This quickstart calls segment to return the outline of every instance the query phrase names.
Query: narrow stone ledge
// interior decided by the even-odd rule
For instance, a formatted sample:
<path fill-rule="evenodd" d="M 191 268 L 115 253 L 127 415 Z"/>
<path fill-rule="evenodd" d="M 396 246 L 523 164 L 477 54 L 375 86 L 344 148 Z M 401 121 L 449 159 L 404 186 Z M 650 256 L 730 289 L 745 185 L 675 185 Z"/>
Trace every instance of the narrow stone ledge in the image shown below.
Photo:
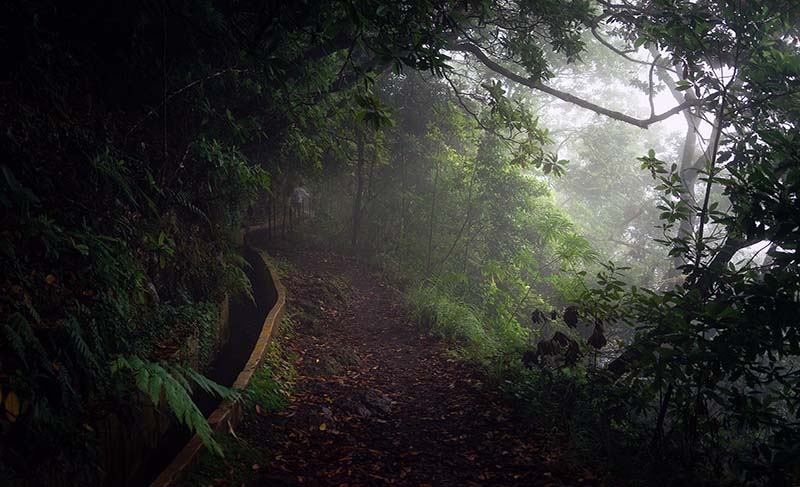
<path fill-rule="evenodd" d="M 268 271 L 277 295 L 275 303 L 267 314 L 260 332 L 247 362 L 231 387 L 243 391 L 260 365 L 263 359 L 274 331 L 284 315 L 286 302 L 286 292 L 278 277 L 276 270 L 270 265 L 265 252 L 260 252 L 261 259 Z M 172 487 L 178 484 L 192 469 L 204 448 L 202 441 L 198 436 L 194 435 L 172 461 L 150 485 L 150 487 Z M 242 405 L 240 401 L 234 401 L 224 400 L 208 418 L 208 422 L 214 432 L 232 431 L 240 422 L 243 416 Z"/>

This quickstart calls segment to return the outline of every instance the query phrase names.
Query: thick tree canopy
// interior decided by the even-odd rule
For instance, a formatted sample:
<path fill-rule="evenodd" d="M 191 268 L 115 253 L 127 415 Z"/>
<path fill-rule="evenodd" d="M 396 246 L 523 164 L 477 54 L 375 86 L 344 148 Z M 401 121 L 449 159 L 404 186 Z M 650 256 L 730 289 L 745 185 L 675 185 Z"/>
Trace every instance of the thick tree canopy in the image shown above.
<path fill-rule="evenodd" d="M 599 456 L 616 466 L 633 454 L 656 473 L 663 463 L 691 473 L 690 478 L 789 486 L 800 463 L 800 263 L 796 247 L 800 239 L 800 3 L 793 0 L 380 0 L 63 2 L 0 2 L 0 269 L 0 480 L 26 485 L 96 484 L 135 474 L 109 445 L 114 424 L 135 430 L 147 407 L 167 411 L 217 453 L 221 450 L 196 402 L 196 389 L 234 399 L 238 394 L 206 378 L 226 340 L 217 323 L 228 303 L 254 296 L 239 235 L 248 226 L 263 227 L 271 239 L 292 238 L 353 252 L 402 284 L 413 316 L 507 389 L 522 404 L 574 438 L 576 452 L 617 445 Z"/>

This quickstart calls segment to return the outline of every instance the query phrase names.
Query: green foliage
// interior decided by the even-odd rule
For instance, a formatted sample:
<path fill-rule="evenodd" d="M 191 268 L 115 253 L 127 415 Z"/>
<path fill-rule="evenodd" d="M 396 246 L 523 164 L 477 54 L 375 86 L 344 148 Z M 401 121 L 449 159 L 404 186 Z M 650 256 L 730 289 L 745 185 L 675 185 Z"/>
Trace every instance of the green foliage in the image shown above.
<path fill-rule="evenodd" d="M 125 371 L 130 374 L 137 388 L 148 397 L 154 405 L 159 405 L 164 402 L 181 423 L 188 427 L 192 432 L 198 434 L 206 446 L 215 453 L 221 455 L 222 451 L 220 446 L 214 439 L 208 423 L 191 398 L 192 389 L 190 381 L 205 391 L 225 399 L 238 400 L 238 393 L 224 387 L 206 378 L 191 368 L 186 368 L 166 363 L 156 363 L 143 360 L 136 356 L 118 356 L 111 365 L 112 374 Z"/>
<path fill-rule="evenodd" d="M 187 486 L 207 485 L 223 477 L 232 483 L 249 485 L 269 456 L 269 452 L 257 447 L 248 434 L 259 429 L 249 427 L 255 422 L 259 421 L 261 414 L 285 411 L 289 405 L 292 386 L 297 374 L 292 364 L 295 358 L 280 344 L 292 330 L 293 324 L 289 318 L 285 317 L 269 346 L 261 365 L 252 377 L 246 389 L 241 393 L 245 411 L 243 426 L 238 429 L 238 435 L 234 436 L 227 433 L 216 433 L 212 439 L 218 444 L 224 456 L 220 457 L 208 451 L 201 453 L 198 463 L 183 484 Z"/>
<path fill-rule="evenodd" d="M 480 312 L 472 306 L 451 295 L 439 285 L 433 284 L 422 284 L 410 291 L 407 298 L 414 312 L 413 316 L 416 323 L 437 335 L 448 340 L 471 347 L 489 348 L 490 346 L 488 335 L 480 318 Z"/>
<path fill-rule="evenodd" d="M 639 395 L 631 394 L 630 388 L 622 384 L 608 384 L 602 373 L 580 366 L 550 370 L 523 370 L 504 384 L 507 392 L 517 399 L 528 414 L 545 430 L 551 433 L 546 440 L 556 448 L 566 442 L 570 445 L 570 456 L 583 464 L 596 465 L 618 477 L 623 478 L 635 485 L 649 485 L 660 482 L 670 485 L 683 485 L 695 481 L 698 475 L 689 462 L 677 462 L 674 458 L 667 462 L 662 458 L 653 456 L 647 448 L 643 448 L 651 439 L 650 418 L 641 414 L 648 407 Z"/>
<path fill-rule="evenodd" d="M 656 194 L 652 190 L 652 181 L 647 172 L 640 170 L 635 159 L 650 147 L 656 147 L 661 158 L 668 158 L 679 148 L 667 128 L 653 127 L 645 134 L 636 127 L 627 127 L 617 122 L 594 119 L 587 126 L 576 129 L 566 126 L 572 122 L 571 116 L 556 120 L 547 120 L 554 133 L 560 135 L 571 160 L 564 177 L 553 180 L 555 199 L 572 220 L 577 229 L 600 255 L 631 268 L 625 275 L 629 283 L 641 286 L 657 286 L 666 279 L 672 269 L 671 262 L 664 258 L 662 248 L 654 240 L 663 236 L 657 229 L 660 225 Z M 603 75 L 615 80 L 618 71 L 614 65 L 608 67 L 604 65 L 585 74 L 587 80 Z M 621 102 L 628 93 L 622 91 L 619 95 Z M 593 52 L 593 58 L 601 56 Z"/>
<path fill-rule="evenodd" d="M 3 78 L 2 104 L 15 107 L 2 115 L 0 186 L 0 265 L 4 271 L 0 284 L 0 388 L 18 395 L 22 410 L 12 421 L 0 413 L 0 471 L 9 478 L 41 486 L 69 478 L 76 483 L 95 484 L 107 452 L 97 449 L 105 418 L 134 419 L 141 404 L 128 398 L 133 373 L 114 375 L 109 364 L 124 356 L 132 368 L 143 370 L 164 384 L 168 409 L 176 411 L 186 423 L 201 432 L 205 420 L 194 411 L 188 396 L 188 383 L 212 386 L 193 370 L 207 367 L 220 342 L 217 334 L 218 304 L 226 293 L 233 295 L 251 290 L 233 236 L 239 232 L 249 203 L 270 183 L 265 169 L 254 165 L 242 147 L 258 130 L 257 123 L 238 110 L 219 110 L 219 96 L 228 94 L 212 75 L 203 89 L 183 91 L 168 100 L 168 121 L 148 111 L 163 94 L 163 70 L 151 63 L 163 49 L 151 34 L 163 27 L 158 6 L 130 4 L 105 11 L 116 20 L 100 19 L 77 5 L 66 8 L 43 2 L 26 6 L 0 21 L 0 51 L 16 53 Z M 205 61 L 172 65 L 170 91 L 214 70 Z M 212 24 L 212 8 L 192 11 L 211 32 L 220 33 Z M 192 44 L 196 39 L 193 34 L 175 32 L 173 39 Z M 174 376 L 178 386 L 149 364 L 155 364 Z M 217 55 L 195 44 L 200 57 Z M 20 46 L 18 30 L 32 34 Z M 116 42 L 123 38 L 146 39 L 136 43 Z M 116 73 L 100 72 L 91 66 L 103 66 Z M 113 29 L 97 29 L 111 21 Z M 213 126 L 214 138 L 204 135 Z M 127 60 L 117 65 L 118 54 Z"/>
<path fill-rule="evenodd" d="M 132 347 L 147 356 L 163 356 L 174 361 L 195 367 L 203 372 L 210 366 L 220 344 L 218 334 L 220 315 L 220 307 L 217 303 L 203 302 L 194 302 L 184 295 L 178 303 L 161 303 L 153 306 L 151 317 L 136 335 Z"/>
<path fill-rule="evenodd" d="M 235 437 L 227 432 L 218 433 L 213 436 L 213 441 L 218 444 L 225 457 L 220 457 L 205 451 L 201 454 L 197 464 L 190 474 L 180 485 L 187 487 L 192 487 L 212 485 L 222 478 L 235 485 L 248 485 L 255 475 L 254 465 L 261 467 L 268 453 L 245 439 L 240 437 Z"/>
<path fill-rule="evenodd" d="M 560 174 L 563 163 L 544 152 L 548 132 L 538 127 L 528 108 L 505 97 L 504 88 L 497 83 L 486 87 L 495 94 L 492 103 L 485 107 L 475 106 L 477 117 L 467 115 L 439 81 L 415 75 L 386 79 L 375 87 L 394 114 L 395 124 L 369 134 L 365 150 L 368 165 L 364 175 L 366 202 L 360 220 L 360 253 L 385 269 L 398 281 L 409 283 L 407 296 L 419 325 L 453 343 L 467 359 L 478 361 L 498 377 L 520 366 L 520 358 L 538 331 L 526 328 L 533 307 L 554 308 L 565 302 L 552 282 L 565 279 L 594 262 L 597 253 L 577 231 L 567 215 L 556 206 L 546 182 L 528 173 L 540 167 L 545 173 Z M 341 241 L 352 227 L 354 193 L 334 192 L 358 177 L 344 164 L 344 169 L 331 165 L 314 192 L 324 205 L 317 206 L 314 225 L 320 242 Z M 353 160 L 358 154 L 355 144 L 344 157 Z"/>
<path fill-rule="evenodd" d="M 89 5 L 39 1 L 13 8 L 0 21 L 0 51 L 7 60 L 0 78 L 0 221 L 0 332 L 0 388 L 19 397 L 19 414 L 0 415 L 0 475 L 46 485 L 56 477 L 96 484 L 93 421 L 125 410 L 126 383 L 115 380 L 108 364 L 122 356 L 129 375 L 145 374 L 148 392 L 173 377 L 182 387 L 195 372 L 175 372 L 182 361 L 207 362 L 213 347 L 214 304 L 226 295 L 250 290 L 234 241 L 252 204 L 259 199 L 274 212 L 285 208 L 288 191 L 304 178 L 323 177 L 316 217 L 326 241 L 345 242 L 392 265 L 405 279 L 427 283 L 410 295 L 420 316 L 442 335 L 486 347 L 483 357 L 499 371 L 517 373 L 521 352 L 541 330 L 523 330 L 530 311 L 580 302 L 582 315 L 621 329 L 626 321 L 640 331 L 630 348 L 611 364 L 609 404 L 627 395 L 636 398 L 635 419 L 615 425 L 634 442 L 643 424 L 654 431 L 653 448 L 688 458 L 701 457 L 715 474 L 787 484 L 798 444 L 798 335 L 796 320 L 798 271 L 797 158 L 798 3 L 790 0 L 731 2 L 605 2 L 573 1 L 435 2 L 358 0 L 351 2 L 295 2 L 291 8 L 270 9 L 257 2 L 220 7 L 210 2 L 129 2 L 98 10 Z M 619 172 L 619 163 L 644 146 L 667 147 L 603 124 L 581 134 L 584 144 L 570 166 L 548 148 L 552 138 L 521 94 L 525 86 L 558 94 L 539 82 L 554 78 L 559 64 L 568 72 L 588 45 L 582 32 L 603 27 L 629 56 L 651 47 L 676 75 L 675 91 L 698 101 L 688 110 L 717 128 L 697 172 L 699 184 L 652 152 L 639 160 L 658 181 L 631 200 L 622 181 L 641 187 L 642 173 Z M 577 412 L 606 407 L 592 404 L 580 369 L 551 378 L 525 378 L 534 388 L 572 399 Z M 604 267 L 595 286 L 583 277 L 598 261 L 596 249 L 635 261 L 637 287 L 627 288 L 617 266 Z M 190 336 L 201 342 L 200 359 L 174 355 L 156 370 L 165 338 Z M 578 226 L 555 204 L 550 185 L 573 192 L 584 189 L 594 195 L 570 204 Z M 659 236 L 673 260 L 662 259 L 645 224 L 630 230 L 628 222 L 643 213 L 651 223 L 660 216 Z M 176 387 L 170 405 L 197 429 L 203 426 Z M 458 72 L 452 52 L 493 56 Z M 575 183 L 546 179 L 565 174 Z M 678 261 L 682 277 L 666 267 Z M 620 121 L 625 116 L 593 108 Z M 620 144 L 606 143 L 610 129 Z M 427 79 L 408 70 L 430 71 Z M 395 76 L 377 76 L 392 67 Z"/>
<path fill-rule="evenodd" d="M 475 363 L 485 368 L 489 375 L 496 379 L 503 379 L 520 367 L 519 359 L 528 343 L 530 332 L 521 326 L 514 316 L 514 312 L 519 311 L 518 306 L 501 312 L 502 303 L 496 286 L 493 293 L 489 291 L 484 293 L 481 308 L 465 300 L 463 287 L 470 282 L 463 276 L 457 276 L 449 281 L 442 279 L 426 282 L 408 291 L 406 298 L 412 310 L 414 320 L 422 329 L 448 341 L 462 359 Z"/>
<path fill-rule="evenodd" d="M 251 411 L 257 406 L 265 412 L 274 412 L 286 410 L 290 402 L 290 394 L 292 383 L 296 377 L 296 372 L 289 358 L 278 342 L 275 340 L 271 341 L 262 365 L 251 378 L 250 382 L 244 392 L 245 402 Z"/>

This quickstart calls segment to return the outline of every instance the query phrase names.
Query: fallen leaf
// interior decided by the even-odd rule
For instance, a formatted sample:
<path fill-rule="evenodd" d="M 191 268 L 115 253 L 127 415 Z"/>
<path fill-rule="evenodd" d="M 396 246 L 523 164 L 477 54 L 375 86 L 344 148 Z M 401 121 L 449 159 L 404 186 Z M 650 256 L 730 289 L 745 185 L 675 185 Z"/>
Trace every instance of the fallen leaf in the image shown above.
<path fill-rule="evenodd" d="M 4 403 L 6 417 L 8 421 L 12 423 L 16 421 L 20 411 L 20 403 L 18 397 L 14 391 L 9 391 L 6 395 Z"/>
<path fill-rule="evenodd" d="M 326 423 L 321 423 L 319 426 L 319 430 L 321 431 L 325 431 L 327 428 L 327 427 Z"/>

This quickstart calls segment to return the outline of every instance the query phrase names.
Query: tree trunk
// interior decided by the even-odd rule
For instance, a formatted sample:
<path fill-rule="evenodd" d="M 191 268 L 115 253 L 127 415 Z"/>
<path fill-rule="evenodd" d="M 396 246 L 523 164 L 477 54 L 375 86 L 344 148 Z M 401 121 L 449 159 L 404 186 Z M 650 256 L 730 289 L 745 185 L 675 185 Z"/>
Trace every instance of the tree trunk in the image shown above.
<path fill-rule="evenodd" d="M 284 197 L 283 206 L 283 236 L 286 237 L 287 233 L 287 204 L 285 199 Z"/>
<path fill-rule="evenodd" d="M 400 211 L 401 209 L 398 237 L 396 248 L 399 263 L 402 265 L 403 251 L 403 243 L 405 235 L 406 217 L 406 196 L 407 166 L 404 152 L 401 156 L 402 171 L 401 174 L 401 192 Z"/>
<path fill-rule="evenodd" d="M 431 271 L 432 249 L 432 242 L 435 224 L 436 199 L 439 175 L 439 163 L 438 158 L 435 161 L 435 173 L 431 207 L 429 223 L 429 228 L 427 252 L 426 273 L 429 275 Z"/>
<path fill-rule="evenodd" d="M 364 186 L 364 177 L 363 173 L 364 167 L 364 141 L 363 134 L 360 128 L 357 128 L 357 152 L 356 184 L 352 212 L 351 241 L 351 247 L 355 250 L 358 245 L 358 238 L 360 230 L 361 218 L 361 212 L 362 198 Z"/>
<path fill-rule="evenodd" d="M 691 208 L 696 207 L 695 187 L 700 171 L 704 169 L 706 162 L 710 157 L 711 144 L 698 156 L 697 148 L 699 136 L 699 131 L 702 120 L 699 113 L 700 108 L 690 108 L 682 112 L 687 124 L 687 131 L 681 152 L 680 169 L 679 175 L 684 192 L 679 198 Z M 670 75 L 667 70 L 660 67 L 656 71 L 659 79 L 666 85 L 677 103 L 698 100 L 691 90 L 682 91 L 678 90 L 677 82 Z M 680 239 L 690 241 L 694 238 L 696 222 L 696 215 L 693 211 L 686 219 L 681 221 L 677 234 Z M 680 274 L 680 267 L 686 263 L 682 255 L 678 255 L 673 258 L 673 266 L 667 274 L 668 281 L 677 278 Z M 714 140 L 718 124 L 714 123 L 710 140 Z M 650 51 L 655 57 L 659 54 L 654 48 Z M 680 80 L 684 78 L 679 75 Z"/>
<path fill-rule="evenodd" d="M 451 246 L 445 256 L 437 267 L 441 270 L 444 266 L 462 237 L 470 224 L 472 209 L 472 202 L 473 186 L 477 170 L 477 164 L 473 169 L 469 184 L 468 183 L 467 209 L 464 222 L 462 224 Z M 467 230 L 467 237 L 469 232 Z"/>

